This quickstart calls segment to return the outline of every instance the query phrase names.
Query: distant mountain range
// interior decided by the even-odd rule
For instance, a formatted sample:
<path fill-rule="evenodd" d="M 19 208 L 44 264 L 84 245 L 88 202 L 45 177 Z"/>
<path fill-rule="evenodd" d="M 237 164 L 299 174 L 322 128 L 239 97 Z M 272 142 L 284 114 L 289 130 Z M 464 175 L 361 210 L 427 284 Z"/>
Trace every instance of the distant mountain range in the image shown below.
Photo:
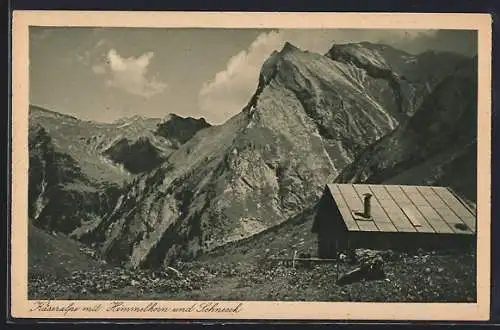
<path fill-rule="evenodd" d="M 65 232 L 96 247 L 109 261 L 132 267 L 156 267 L 180 257 L 190 258 L 228 243 L 247 238 L 297 217 L 317 203 L 326 182 L 393 182 L 449 185 L 471 199 L 475 200 L 477 58 L 470 59 L 458 54 L 431 52 L 412 55 L 385 45 L 366 43 L 335 45 L 324 55 L 301 50 L 287 42 L 282 50 L 273 52 L 263 64 L 255 93 L 241 112 L 222 125 L 212 126 L 202 119 L 184 118 L 171 114 L 161 120 L 134 117 L 107 124 L 85 121 L 30 106 L 30 164 L 29 191 L 30 221 L 38 227 Z"/>
<path fill-rule="evenodd" d="M 125 185 L 136 176 L 160 166 L 171 152 L 179 148 L 180 144 L 202 127 L 210 126 L 204 120 L 168 116 L 164 119 L 157 119 L 134 117 L 122 119 L 110 124 L 82 120 L 34 106 L 29 108 L 29 216 L 38 225 L 55 229 L 68 233 L 84 224 L 91 223 L 97 218 L 104 216 L 113 206 Z M 173 133 L 165 134 L 163 127 L 180 121 L 186 121 L 192 127 L 179 132 L 177 136 Z"/>

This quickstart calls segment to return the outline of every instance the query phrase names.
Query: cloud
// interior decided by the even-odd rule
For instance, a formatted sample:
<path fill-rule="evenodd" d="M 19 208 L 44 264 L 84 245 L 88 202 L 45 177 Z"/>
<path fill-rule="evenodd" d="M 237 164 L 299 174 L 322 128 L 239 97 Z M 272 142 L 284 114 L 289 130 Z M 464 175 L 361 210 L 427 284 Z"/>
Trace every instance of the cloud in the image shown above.
<path fill-rule="evenodd" d="M 261 66 L 267 57 L 275 50 L 280 50 L 287 40 L 301 49 L 324 54 L 335 43 L 344 43 L 366 41 L 388 44 L 407 51 L 416 51 L 410 46 L 415 44 L 418 51 L 422 51 L 431 40 L 435 40 L 439 30 L 368 30 L 355 29 L 343 30 L 337 29 L 335 30 L 276 30 L 262 33 L 250 44 L 248 48 L 239 52 L 229 59 L 225 69 L 216 73 L 212 79 L 203 84 L 198 96 L 199 111 L 208 120 L 216 124 L 221 123 L 241 111 L 255 91 Z M 433 42 L 435 46 L 445 42 L 440 40 L 439 42 Z"/>
<path fill-rule="evenodd" d="M 93 41 L 82 44 L 76 51 L 76 58 L 77 62 L 85 66 L 92 66 L 92 62 L 93 63 L 106 57 L 107 49 L 110 49 L 109 41 L 105 39 L 100 39 L 96 42 Z"/>
<path fill-rule="evenodd" d="M 106 72 L 106 67 L 104 65 L 100 64 L 96 64 L 92 66 L 92 71 L 96 74 L 105 74 Z"/>
<path fill-rule="evenodd" d="M 245 103 L 250 98 L 256 87 L 260 68 L 263 62 L 268 55 L 282 43 L 282 37 L 280 33 L 273 31 L 259 35 L 247 49 L 238 53 L 229 59 L 225 70 L 218 72 L 211 81 L 205 82 L 202 87 L 199 94 L 199 104 L 202 115 L 208 118 L 214 123 L 221 123 L 233 115 L 241 110 Z"/>
<path fill-rule="evenodd" d="M 155 56 L 153 52 L 145 53 L 137 57 L 122 57 L 114 48 L 107 52 L 105 63 L 97 63 L 92 66 L 92 71 L 98 75 L 107 75 L 106 85 L 118 89 L 125 91 L 131 94 L 148 98 L 153 96 L 163 91 L 168 86 L 154 77 L 148 77 L 148 68 L 152 59 Z"/>

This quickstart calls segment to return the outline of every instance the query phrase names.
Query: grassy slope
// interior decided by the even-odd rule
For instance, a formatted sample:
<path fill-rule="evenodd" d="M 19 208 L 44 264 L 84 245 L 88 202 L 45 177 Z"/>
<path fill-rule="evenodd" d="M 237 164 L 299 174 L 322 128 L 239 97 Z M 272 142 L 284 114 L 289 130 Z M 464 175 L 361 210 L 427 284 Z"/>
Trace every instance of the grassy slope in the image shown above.
<path fill-rule="evenodd" d="M 81 250 L 84 246 L 73 240 L 68 238 L 62 234 L 56 234 L 52 235 L 45 231 L 34 226 L 30 222 L 29 226 L 28 241 L 29 254 L 28 263 L 28 270 L 30 274 L 51 273 L 54 277 L 62 276 L 60 277 L 68 276 L 72 271 L 84 269 L 89 270 L 96 269 L 100 269 L 106 266 L 84 254 Z"/>
<path fill-rule="evenodd" d="M 317 239 L 309 232 L 312 224 L 311 219 L 296 219 L 241 243 L 228 245 L 195 261 L 178 264 L 174 266 L 190 277 L 192 285 L 189 289 L 161 293 L 150 291 L 128 298 L 132 299 L 187 300 L 237 300 L 312 301 L 366 301 L 437 302 L 456 302 L 475 301 L 476 294 L 474 265 L 475 261 L 475 254 L 451 251 L 445 252 L 429 252 L 419 251 L 412 254 L 395 253 L 393 257 L 385 263 L 386 278 L 382 280 L 360 282 L 345 286 L 339 286 L 335 284 L 336 277 L 356 266 L 345 263 L 317 265 L 309 268 L 301 266 L 295 268 L 275 263 L 264 262 L 264 256 L 274 256 L 291 257 L 294 250 L 314 253 Z M 111 299 L 113 295 L 96 295 L 95 299 Z"/>
<path fill-rule="evenodd" d="M 67 294 L 70 288 L 58 286 L 57 283 L 72 276 L 72 272 L 84 270 L 89 272 L 106 270 L 108 266 L 93 259 L 81 251 L 83 246 L 61 234 L 51 234 L 34 226 L 29 222 L 28 233 L 28 294 L 30 298 L 35 297 L 59 296 Z"/>
<path fill-rule="evenodd" d="M 311 232 L 312 220 L 310 216 L 302 219 L 295 219 L 260 235 L 254 239 L 220 249 L 210 256 L 205 256 L 194 262 L 180 266 L 181 269 L 201 272 L 208 280 L 201 289 L 188 292 L 180 292 L 172 297 L 152 295 L 153 299 L 205 299 L 238 300 L 339 301 L 475 301 L 476 292 L 475 283 L 475 254 L 452 251 L 431 252 L 419 251 L 413 254 L 395 253 L 391 259 L 385 262 L 386 279 L 360 282 L 345 286 L 339 286 L 334 283 L 337 276 L 355 267 L 346 263 L 317 265 L 310 268 L 298 267 L 294 269 L 289 266 L 263 262 L 264 256 L 273 256 L 292 257 L 294 250 L 314 254 L 316 250 L 316 237 Z"/>
<path fill-rule="evenodd" d="M 222 260 L 192 265 L 198 269 L 205 267 L 214 277 L 204 288 L 167 297 L 160 295 L 150 296 L 155 299 L 184 299 L 243 300 L 313 301 L 333 301 L 434 302 L 454 302 L 475 301 L 475 285 L 474 272 L 470 269 L 474 259 L 472 255 L 462 254 L 441 255 L 420 253 L 411 256 L 405 255 L 398 256 L 396 260 L 387 262 L 385 266 L 386 278 L 382 280 L 358 282 L 347 286 L 339 286 L 334 283 L 338 275 L 354 267 L 343 262 L 337 265 L 329 264 L 318 265 L 311 268 L 294 268 L 278 265 L 257 264 L 247 261 L 228 263 Z"/>
<path fill-rule="evenodd" d="M 61 234 L 50 234 L 30 224 L 28 246 L 29 251 L 28 264 L 28 299 L 113 299 L 139 297 L 143 294 L 145 289 L 150 289 L 156 293 L 175 292 L 181 290 L 189 290 L 191 287 L 189 282 L 166 273 L 158 273 L 143 271 L 131 271 L 121 268 L 111 266 L 96 257 L 90 256 L 91 249 Z"/>
<path fill-rule="evenodd" d="M 386 279 L 374 281 L 364 281 L 340 287 L 334 283 L 337 276 L 356 266 L 345 263 L 316 265 L 308 268 L 303 266 L 293 267 L 263 261 L 265 256 L 292 256 L 295 249 L 314 254 L 317 239 L 310 231 L 312 220 L 310 216 L 292 220 L 249 239 L 220 248 L 196 260 L 173 265 L 183 273 L 181 278 L 170 275 L 157 275 L 145 272 L 129 273 L 119 269 L 110 269 L 81 256 L 81 252 L 71 246 L 76 243 L 67 241 L 63 238 L 55 238 L 42 232 L 30 237 L 32 247 L 36 245 L 38 253 L 31 259 L 44 267 L 29 267 L 45 274 L 59 273 L 59 284 L 63 289 L 38 294 L 58 298 L 99 299 L 189 300 L 267 300 L 290 301 L 369 301 L 454 302 L 475 301 L 476 290 L 474 265 L 476 257 L 471 253 L 418 251 L 413 254 L 396 253 L 385 262 Z M 89 269 L 85 276 L 79 275 L 78 281 L 94 287 L 83 293 L 74 291 L 71 276 L 66 272 L 62 271 L 63 267 L 79 269 Z M 96 283 L 112 281 L 110 290 L 95 290 Z M 119 281 L 125 274 L 136 282 Z M 52 253 L 53 258 L 44 257 L 47 251 Z M 96 275 L 94 267 L 101 268 Z M 154 278 L 163 276 L 161 280 Z M 106 273 L 107 278 L 100 273 Z"/>

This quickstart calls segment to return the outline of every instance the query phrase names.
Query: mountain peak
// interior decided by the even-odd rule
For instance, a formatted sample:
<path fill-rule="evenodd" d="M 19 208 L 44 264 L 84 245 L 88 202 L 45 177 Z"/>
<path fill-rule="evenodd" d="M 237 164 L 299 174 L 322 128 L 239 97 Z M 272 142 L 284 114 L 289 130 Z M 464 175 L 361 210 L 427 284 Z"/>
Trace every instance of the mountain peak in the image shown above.
<path fill-rule="evenodd" d="M 204 117 L 196 118 L 189 116 L 183 117 L 174 113 L 170 113 L 164 117 L 162 121 L 163 123 L 171 121 L 183 121 L 198 122 L 204 124 L 208 125 L 206 126 L 211 126 L 206 120 Z"/>
<path fill-rule="evenodd" d="M 281 51 L 280 52 L 281 54 L 294 51 L 302 51 L 299 48 L 287 41 L 286 41 Z"/>
<path fill-rule="evenodd" d="M 198 119 L 191 117 L 182 117 L 174 113 L 170 113 L 157 125 L 156 134 L 164 137 L 173 141 L 177 141 L 179 145 L 185 143 L 192 137 L 200 130 L 212 126 L 203 118 Z"/>
<path fill-rule="evenodd" d="M 164 122 L 172 120 L 180 119 L 183 118 L 178 115 L 174 113 L 170 113 L 166 115 L 163 120 Z"/>
<path fill-rule="evenodd" d="M 275 75 L 277 71 L 277 66 L 280 62 L 290 60 L 294 58 L 300 57 L 300 55 L 307 53 L 296 46 L 287 41 L 279 52 L 275 50 L 270 54 L 263 64 L 261 68 L 260 76 L 260 80 L 257 93 L 258 94 L 265 84 L 270 81 L 271 77 Z M 249 102 L 252 104 L 252 101 Z"/>
<path fill-rule="evenodd" d="M 113 121 L 114 124 L 118 124 L 131 123 L 137 121 L 144 120 L 147 118 L 138 114 L 134 114 L 134 115 L 122 117 L 117 119 Z"/>

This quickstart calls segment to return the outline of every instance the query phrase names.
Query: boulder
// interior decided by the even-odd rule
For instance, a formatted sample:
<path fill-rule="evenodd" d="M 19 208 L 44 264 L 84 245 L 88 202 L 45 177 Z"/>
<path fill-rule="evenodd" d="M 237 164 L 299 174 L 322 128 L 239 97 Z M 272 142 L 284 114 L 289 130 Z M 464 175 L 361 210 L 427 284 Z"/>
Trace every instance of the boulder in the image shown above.
<path fill-rule="evenodd" d="M 384 278 L 385 274 L 383 268 L 384 262 L 381 256 L 377 255 L 376 256 L 369 258 L 365 260 L 357 267 L 339 277 L 336 283 L 339 285 L 344 285 L 349 284 L 363 280 L 375 280 Z"/>

